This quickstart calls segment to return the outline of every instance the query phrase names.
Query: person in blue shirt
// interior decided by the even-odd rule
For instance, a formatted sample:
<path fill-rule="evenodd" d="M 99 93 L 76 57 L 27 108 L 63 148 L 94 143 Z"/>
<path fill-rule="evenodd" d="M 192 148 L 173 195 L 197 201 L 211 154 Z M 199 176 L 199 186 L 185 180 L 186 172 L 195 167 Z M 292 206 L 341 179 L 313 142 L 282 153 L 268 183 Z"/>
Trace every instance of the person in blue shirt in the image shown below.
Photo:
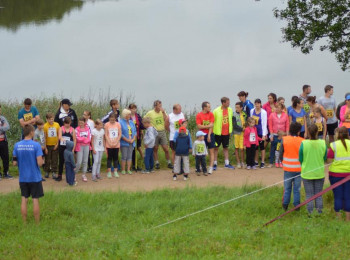
<path fill-rule="evenodd" d="M 246 115 L 246 118 L 251 117 L 250 112 L 254 107 L 253 103 L 251 103 L 251 101 L 247 99 L 248 95 L 248 92 L 242 91 L 241 91 L 236 95 L 240 98 L 239 99 L 243 104 L 243 111 Z"/>
<path fill-rule="evenodd" d="M 18 119 L 20 124 L 22 128 L 27 125 L 31 125 L 35 127 L 36 122 L 40 119 L 40 116 L 38 111 L 36 107 L 34 106 L 32 106 L 32 101 L 30 98 L 26 98 L 24 101 L 24 108 L 21 109 L 18 113 Z M 24 138 L 22 133 L 22 139 Z"/>
<path fill-rule="evenodd" d="M 19 181 L 21 192 L 22 199 L 21 206 L 22 219 L 25 223 L 27 219 L 27 209 L 28 199 L 31 195 L 33 202 L 33 212 L 36 223 L 39 223 L 40 219 L 40 215 L 39 198 L 44 196 L 43 188 L 42 183 L 42 178 L 41 174 L 40 169 L 43 163 L 42 154 L 43 156 L 42 149 L 39 143 L 32 140 L 34 136 L 34 127 L 30 124 L 24 126 L 23 131 L 24 140 L 16 143 L 14 147 L 13 154 L 13 165 L 18 166 L 19 174 Z"/>

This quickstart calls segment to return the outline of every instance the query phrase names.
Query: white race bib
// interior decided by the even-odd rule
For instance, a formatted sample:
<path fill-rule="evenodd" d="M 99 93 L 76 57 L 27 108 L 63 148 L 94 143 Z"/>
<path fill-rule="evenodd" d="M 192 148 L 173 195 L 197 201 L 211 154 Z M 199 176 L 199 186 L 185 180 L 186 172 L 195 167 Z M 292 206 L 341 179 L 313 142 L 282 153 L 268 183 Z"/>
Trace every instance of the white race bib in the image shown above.
<path fill-rule="evenodd" d="M 256 137 L 255 133 L 250 133 L 249 140 L 251 142 L 255 142 L 256 141 Z"/>
<path fill-rule="evenodd" d="M 52 127 L 51 126 L 48 130 L 48 136 L 49 138 L 53 137 L 57 137 L 57 132 L 56 128 Z"/>
<path fill-rule="evenodd" d="M 82 132 L 80 132 L 80 137 L 86 137 L 84 138 L 88 137 L 88 132 L 86 131 Z"/>
<path fill-rule="evenodd" d="M 69 141 L 70 141 L 70 137 L 66 136 L 62 136 L 62 140 L 60 141 L 60 145 L 65 146 L 66 146 L 66 142 Z"/>
<path fill-rule="evenodd" d="M 109 137 L 112 139 L 114 139 L 118 137 L 118 129 L 116 128 L 114 129 L 109 129 Z"/>
<path fill-rule="evenodd" d="M 104 148 L 103 145 L 103 136 L 99 136 L 97 140 L 96 138 L 95 144 L 96 148 L 103 149 Z"/>

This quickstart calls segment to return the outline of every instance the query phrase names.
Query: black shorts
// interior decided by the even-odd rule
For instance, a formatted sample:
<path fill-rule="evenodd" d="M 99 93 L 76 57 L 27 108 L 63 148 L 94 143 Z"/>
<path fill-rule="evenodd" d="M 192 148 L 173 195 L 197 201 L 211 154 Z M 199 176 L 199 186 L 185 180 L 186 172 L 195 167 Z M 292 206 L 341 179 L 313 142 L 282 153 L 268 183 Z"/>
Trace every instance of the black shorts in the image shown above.
<path fill-rule="evenodd" d="M 215 135 L 212 133 L 211 132 L 210 139 L 211 137 L 211 141 L 209 144 L 208 139 L 208 134 L 206 134 L 204 140 L 208 149 L 211 149 L 215 147 Z"/>
<path fill-rule="evenodd" d="M 21 196 L 28 198 L 31 196 L 31 197 L 36 199 L 37 198 L 43 197 L 44 195 L 43 188 L 41 180 L 40 182 L 20 182 Z"/>
<path fill-rule="evenodd" d="M 256 148 L 256 150 L 260 150 L 261 151 L 265 150 L 264 141 L 262 140 L 258 142 L 260 143 L 259 144 Z M 257 135 L 261 138 L 262 138 L 262 135 Z"/>
<path fill-rule="evenodd" d="M 223 148 L 227 148 L 229 146 L 230 136 L 231 135 L 215 135 L 215 147 L 219 147 L 222 143 Z"/>
<path fill-rule="evenodd" d="M 174 141 L 170 141 L 169 144 L 169 145 L 171 149 L 171 150 L 175 151 L 175 142 Z"/>
<path fill-rule="evenodd" d="M 328 135 L 333 135 L 336 133 L 334 133 L 336 128 L 338 127 L 338 122 L 331 124 L 327 124 L 327 131 Z"/>

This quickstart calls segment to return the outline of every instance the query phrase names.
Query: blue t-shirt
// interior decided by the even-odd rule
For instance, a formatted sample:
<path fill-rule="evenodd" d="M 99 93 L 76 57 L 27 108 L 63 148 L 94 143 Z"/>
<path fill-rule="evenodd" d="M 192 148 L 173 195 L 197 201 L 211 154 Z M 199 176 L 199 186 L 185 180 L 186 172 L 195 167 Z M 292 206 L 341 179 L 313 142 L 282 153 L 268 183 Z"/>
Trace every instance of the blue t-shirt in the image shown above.
<path fill-rule="evenodd" d="M 255 122 L 255 126 L 257 130 L 257 134 L 260 136 L 262 136 L 263 131 L 262 130 L 261 114 L 261 110 L 259 114 L 257 114 L 255 110 L 254 108 L 253 114 L 250 116 L 254 118 Z"/>
<path fill-rule="evenodd" d="M 23 108 L 19 111 L 18 116 L 18 120 L 22 119 L 26 122 L 27 121 L 29 121 L 34 118 L 38 115 L 39 115 L 39 113 L 36 107 L 35 106 L 31 106 L 31 107 L 30 111 L 26 111 L 25 108 Z"/>
<path fill-rule="evenodd" d="M 290 111 L 294 108 L 291 106 L 290 105 L 287 109 L 288 116 L 289 114 L 290 116 Z"/>
<path fill-rule="evenodd" d="M 304 115 L 305 117 L 306 113 L 304 109 L 301 109 L 300 113 L 298 113 L 293 109 L 289 112 L 289 116 L 293 117 L 292 118 L 292 122 L 297 122 L 301 124 L 302 128 L 301 127 L 301 132 L 304 132 L 305 130 L 304 119 Z"/>
<path fill-rule="evenodd" d="M 23 140 L 16 143 L 13 152 L 13 156 L 17 158 L 18 167 L 19 171 L 19 182 L 40 182 L 42 179 L 40 169 L 37 163 L 37 157 L 42 156 L 43 154 L 41 147 L 39 143 L 32 140 Z"/>

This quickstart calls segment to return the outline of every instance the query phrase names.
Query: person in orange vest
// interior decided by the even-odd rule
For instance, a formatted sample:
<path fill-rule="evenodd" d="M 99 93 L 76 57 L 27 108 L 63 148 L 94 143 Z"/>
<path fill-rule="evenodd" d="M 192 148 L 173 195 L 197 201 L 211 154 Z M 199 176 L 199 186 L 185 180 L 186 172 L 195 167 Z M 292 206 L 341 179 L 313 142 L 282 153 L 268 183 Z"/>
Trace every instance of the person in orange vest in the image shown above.
<path fill-rule="evenodd" d="M 292 191 L 293 189 L 293 196 L 294 200 L 293 202 L 294 206 L 300 205 L 300 200 L 301 178 L 300 174 L 301 172 L 301 165 L 299 161 L 299 149 L 301 144 L 304 139 L 299 136 L 302 126 L 296 122 L 292 122 L 290 126 L 289 131 L 290 135 L 283 137 L 280 148 L 280 160 L 282 161 L 284 173 L 284 190 L 282 206 L 285 211 L 287 211 L 291 196 Z"/>

